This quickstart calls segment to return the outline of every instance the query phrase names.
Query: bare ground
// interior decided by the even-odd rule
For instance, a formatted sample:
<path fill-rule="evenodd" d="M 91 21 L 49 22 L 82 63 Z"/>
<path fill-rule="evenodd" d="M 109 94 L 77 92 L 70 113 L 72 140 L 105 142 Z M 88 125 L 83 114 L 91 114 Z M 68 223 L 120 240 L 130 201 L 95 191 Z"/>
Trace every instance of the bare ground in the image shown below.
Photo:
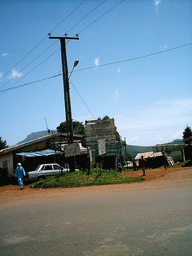
<path fill-rule="evenodd" d="M 156 189 L 169 188 L 175 186 L 179 187 L 184 186 L 192 186 L 192 167 L 184 167 L 178 166 L 176 167 L 170 167 L 166 170 L 161 168 L 159 169 L 151 169 L 146 171 L 145 181 L 128 184 L 113 185 L 97 186 L 84 187 L 76 188 L 61 188 L 39 189 L 29 188 L 29 185 L 24 186 L 24 190 L 20 190 L 19 185 L 9 185 L 0 187 L 0 205 L 20 204 L 27 203 L 33 203 L 37 200 L 44 200 L 47 198 L 51 198 L 71 196 L 77 196 L 89 194 L 93 194 L 108 193 L 125 191 L 130 190 L 137 190 Z M 142 171 L 135 171 L 133 172 L 127 172 L 121 174 L 128 177 L 142 177 Z"/>

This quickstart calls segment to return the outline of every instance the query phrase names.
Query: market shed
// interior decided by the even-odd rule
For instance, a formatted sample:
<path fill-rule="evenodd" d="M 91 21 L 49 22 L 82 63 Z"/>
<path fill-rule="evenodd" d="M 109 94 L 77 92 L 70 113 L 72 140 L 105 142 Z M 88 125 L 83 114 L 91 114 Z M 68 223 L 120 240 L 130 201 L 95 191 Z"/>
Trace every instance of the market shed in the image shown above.
<path fill-rule="evenodd" d="M 152 153 L 154 152 L 147 152 L 143 153 L 138 153 L 135 158 L 135 160 L 140 160 L 142 156 L 146 159 L 149 158 L 157 157 L 161 157 L 162 156 L 162 152 Z"/>
<path fill-rule="evenodd" d="M 192 146 L 191 144 L 192 140 L 192 136 L 191 136 L 187 138 L 182 140 L 185 144 L 183 147 L 184 161 L 187 160 L 188 160 L 192 161 Z"/>
<path fill-rule="evenodd" d="M 145 160 L 146 158 L 146 167 L 149 168 L 155 168 L 163 165 L 164 161 L 163 153 L 161 152 L 147 152 L 143 153 L 138 153 L 135 158 L 136 164 L 138 166 L 140 166 L 140 162 L 142 155 Z"/>
<path fill-rule="evenodd" d="M 39 164 L 46 163 L 56 162 L 63 166 L 68 161 L 65 157 L 64 152 L 62 152 L 61 147 L 63 144 L 67 144 L 67 134 L 59 133 L 54 133 L 23 143 L 8 147 L 0 151 L 0 166 L 8 170 L 8 177 L 14 177 L 14 171 L 18 162 L 21 162 L 23 167 L 27 172 L 35 169 Z M 74 141 L 80 142 L 83 135 L 74 135 Z"/>
<path fill-rule="evenodd" d="M 185 145 L 181 144 L 159 144 L 155 146 L 153 146 L 153 152 L 157 153 L 160 152 L 165 152 L 166 155 L 172 157 L 175 162 L 180 161 L 178 162 L 185 161 Z"/>

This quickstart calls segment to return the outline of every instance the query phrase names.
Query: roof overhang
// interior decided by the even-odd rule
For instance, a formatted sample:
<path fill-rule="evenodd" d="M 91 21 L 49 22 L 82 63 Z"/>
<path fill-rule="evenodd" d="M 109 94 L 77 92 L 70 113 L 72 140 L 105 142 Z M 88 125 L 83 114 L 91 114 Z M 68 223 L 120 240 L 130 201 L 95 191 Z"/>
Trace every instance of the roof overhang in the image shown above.
<path fill-rule="evenodd" d="M 143 157 L 143 158 L 147 159 L 148 158 L 161 157 L 163 155 L 162 152 L 155 152 L 157 153 L 150 152 L 146 152 L 144 153 L 138 153 L 135 158 L 135 160 L 137 160 L 141 159 L 142 155 Z"/>
<path fill-rule="evenodd" d="M 49 149 L 45 150 L 32 152 L 24 152 L 16 153 L 16 155 L 28 157 L 35 157 L 44 156 L 48 156 L 60 154 L 62 153 L 60 151 L 56 151 L 51 149 Z"/>
<path fill-rule="evenodd" d="M 40 137 L 36 139 L 29 141 L 19 144 L 0 150 L 0 154 L 4 154 L 9 152 L 17 150 L 24 147 L 38 143 L 42 141 L 49 140 L 53 138 L 54 137 L 60 136 L 63 137 L 67 138 L 67 134 L 63 133 L 55 133 L 53 134 L 48 135 L 41 137 Z M 78 138 L 82 138 L 82 135 L 78 134 L 74 134 L 73 137 Z"/>

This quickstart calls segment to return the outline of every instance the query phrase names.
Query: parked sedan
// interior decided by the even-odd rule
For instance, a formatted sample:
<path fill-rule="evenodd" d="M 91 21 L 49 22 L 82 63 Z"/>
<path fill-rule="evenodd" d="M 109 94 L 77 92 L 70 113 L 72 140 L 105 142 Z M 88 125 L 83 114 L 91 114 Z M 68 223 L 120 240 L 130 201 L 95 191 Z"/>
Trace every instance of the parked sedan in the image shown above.
<path fill-rule="evenodd" d="M 44 178 L 48 176 L 58 175 L 64 173 L 62 172 L 67 172 L 67 169 L 64 168 L 58 164 L 52 163 L 48 164 L 42 164 L 40 165 L 33 171 L 28 172 L 26 176 L 27 176 L 28 179 L 37 179 Z"/>

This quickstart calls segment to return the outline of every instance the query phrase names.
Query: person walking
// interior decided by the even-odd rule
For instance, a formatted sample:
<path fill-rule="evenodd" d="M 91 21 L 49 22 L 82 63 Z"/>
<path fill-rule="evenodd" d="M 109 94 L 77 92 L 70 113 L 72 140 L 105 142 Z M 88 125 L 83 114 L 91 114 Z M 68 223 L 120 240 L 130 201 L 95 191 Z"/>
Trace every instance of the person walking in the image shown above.
<path fill-rule="evenodd" d="M 143 158 L 143 156 L 141 156 L 141 167 L 143 172 L 143 176 L 145 176 L 146 160 L 146 159 Z"/>
<path fill-rule="evenodd" d="M 162 151 L 163 161 L 164 168 L 167 169 L 169 165 L 167 160 L 167 156 L 166 156 L 164 151 Z"/>
<path fill-rule="evenodd" d="M 17 167 L 15 171 L 15 177 L 17 178 L 18 184 L 19 185 L 22 190 L 23 188 L 23 178 L 25 175 L 25 171 L 23 167 L 22 167 L 20 162 L 19 164 L 18 162 Z"/>

